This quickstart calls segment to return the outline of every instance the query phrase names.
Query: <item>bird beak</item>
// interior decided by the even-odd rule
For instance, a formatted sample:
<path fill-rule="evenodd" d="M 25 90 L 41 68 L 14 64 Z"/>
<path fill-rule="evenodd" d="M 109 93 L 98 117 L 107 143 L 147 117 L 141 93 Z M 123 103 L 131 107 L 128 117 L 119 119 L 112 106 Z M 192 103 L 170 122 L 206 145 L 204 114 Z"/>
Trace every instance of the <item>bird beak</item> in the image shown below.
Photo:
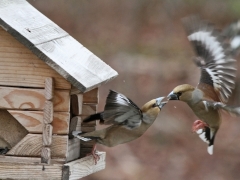
<path fill-rule="evenodd" d="M 179 100 L 179 98 L 177 94 L 172 91 L 168 96 L 167 95 L 168 100 Z"/>
<path fill-rule="evenodd" d="M 166 97 L 160 97 L 156 99 L 156 106 L 160 108 L 161 109 L 166 103 L 167 105 L 167 101 L 162 102 L 162 100 Z"/>

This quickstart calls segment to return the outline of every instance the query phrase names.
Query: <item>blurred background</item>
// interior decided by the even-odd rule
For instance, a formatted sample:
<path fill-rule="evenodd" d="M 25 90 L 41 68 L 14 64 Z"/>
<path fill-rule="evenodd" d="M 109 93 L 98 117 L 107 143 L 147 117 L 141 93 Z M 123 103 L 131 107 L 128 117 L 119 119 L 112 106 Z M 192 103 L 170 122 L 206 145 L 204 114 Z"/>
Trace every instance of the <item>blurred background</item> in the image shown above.
<path fill-rule="evenodd" d="M 32 5 L 65 30 L 87 48 L 120 73 L 118 77 L 100 88 L 100 104 L 97 111 L 103 111 L 106 97 L 110 89 L 123 93 L 141 107 L 146 102 L 154 98 L 167 95 L 176 85 L 186 83 L 197 85 L 199 78 L 199 70 L 191 60 L 194 55 L 193 49 L 187 39 L 180 18 L 194 14 L 198 14 L 204 19 L 208 20 L 221 29 L 240 18 L 240 0 L 130 0 L 123 0 L 119 1 L 107 0 L 98 1 L 94 0 L 28 0 Z M 239 118 L 233 118 L 223 112 L 223 122 L 215 141 L 214 155 L 210 156 L 207 152 L 207 145 L 195 134 L 191 132 L 192 123 L 197 118 L 186 104 L 182 102 L 171 101 L 164 108 L 154 123 L 142 137 L 132 142 L 111 148 L 98 145 L 98 150 L 107 151 L 106 169 L 82 179 L 85 180 L 170 180 L 174 179 L 183 180 L 193 179 L 218 180 L 235 180 L 240 178 L 240 123 Z M 237 86 L 229 104 L 234 105 L 240 105 L 240 73 L 238 72 Z M 240 59 L 238 55 L 238 68 L 240 68 Z"/>

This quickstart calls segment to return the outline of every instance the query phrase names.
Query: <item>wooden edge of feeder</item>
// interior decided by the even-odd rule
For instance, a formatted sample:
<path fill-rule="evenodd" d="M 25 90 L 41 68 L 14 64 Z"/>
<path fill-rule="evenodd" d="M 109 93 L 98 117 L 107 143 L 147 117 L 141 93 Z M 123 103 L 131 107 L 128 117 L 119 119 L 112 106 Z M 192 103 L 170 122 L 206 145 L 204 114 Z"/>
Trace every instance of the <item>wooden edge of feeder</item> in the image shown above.
<path fill-rule="evenodd" d="M 105 158 L 106 160 L 106 152 L 97 152 L 100 158 L 99 161 L 98 160 L 96 165 L 92 155 L 88 156 L 85 157 L 68 163 L 64 164 L 65 167 L 69 167 L 65 169 L 68 169 L 69 173 L 69 180 L 79 179 L 91 174 L 99 171 L 105 169 L 106 165 Z"/>

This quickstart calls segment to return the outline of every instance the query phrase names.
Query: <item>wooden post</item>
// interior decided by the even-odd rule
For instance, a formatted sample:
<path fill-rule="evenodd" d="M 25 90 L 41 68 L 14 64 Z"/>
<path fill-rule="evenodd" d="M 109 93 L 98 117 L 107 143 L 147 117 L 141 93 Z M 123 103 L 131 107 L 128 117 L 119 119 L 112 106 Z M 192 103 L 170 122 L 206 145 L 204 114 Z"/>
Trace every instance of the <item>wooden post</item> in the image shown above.
<path fill-rule="evenodd" d="M 45 102 L 43 114 L 43 132 L 42 137 L 43 145 L 41 155 L 41 162 L 43 163 L 50 164 L 51 156 L 51 150 L 49 147 L 51 146 L 52 142 L 52 135 L 53 127 L 51 124 L 53 120 L 53 103 L 54 91 L 53 78 L 50 77 L 45 79 L 45 91 L 44 93 L 46 101 Z"/>

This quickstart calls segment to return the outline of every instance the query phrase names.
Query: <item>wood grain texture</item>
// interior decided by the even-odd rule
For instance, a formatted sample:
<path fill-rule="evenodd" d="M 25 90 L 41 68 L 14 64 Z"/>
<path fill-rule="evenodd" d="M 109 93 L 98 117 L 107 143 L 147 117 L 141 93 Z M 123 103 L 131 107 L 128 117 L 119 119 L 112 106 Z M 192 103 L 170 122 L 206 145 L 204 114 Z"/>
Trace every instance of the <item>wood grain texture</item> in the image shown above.
<path fill-rule="evenodd" d="M 81 127 L 82 119 L 80 116 L 76 116 L 72 118 L 71 121 L 74 120 L 72 121 L 77 122 L 76 129 L 74 130 L 78 131 L 81 131 Z"/>
<path fill-rule="evenodd" d="M 42 135 L 40 134 L 28 134 L 28 135 L 24 137 L 21 141 L 8 152 L 7 155 L 22 156 L 26 156 L 39 157 L 41 156 L 42 144 Z M 54 158 L 66 158 L 67 151 L 68 137 L 69 136 L 59 136 L 53 135 L 52 140 L 52 145 L 50 146 L 51 152 L 51 156 Z"/>
<path fill-rule="evenodd" d="M 0 35 L 1 39 L 0 44 L 0 52 L 1 56 L 0 61 L 0 85 L 12 86 L 23 87 L 32 87 L 45 88 L 45 79 L 48 77 L 53 77 L 55 82 L 54 84 L 56 89 L 71 89 L 71 84 L 59 74 L 45 63 L 41 60 L 35 55 L 27 48 L 13 37 L 7 32 L 0 27 Z"/>
<path fill-rule="evenodd" d="M 50 146 L 52 143 L 52 134 L 53 128 L 51 124 L 44 124 L 43 127 L 43 135 L 42 133 L 43 141 L 43 146 Z"/>
<path fill-rule="evenodd" d="M 53 112 L 54 114 L 53 109 L 53 102 L 51 101 L 47 101 L 49 100 L 45 101 L 43 113 L 43 122 L 44 124 L 51 123 L 52 123 L 53 119 Z"/>
<path fill-rule="evenodd" d="M 41 156 L 41 163 L 43 163 L 50 164 L 51 160 L 51 149 L 47 147 L 43 147 L 42 149 Z"/>
<path fill-rule="evenodd" d="M 80 140 L 76 138 L 72 138 L 74 139 L 69 139 L 68 144 L 68 151 L 66 161 L 67 162 L 78 159 L 80 156 Z"/>
<path fill-rule="evenodd" d="M 75 132 L 78 124 L 78 119 L 76 118 L 72 118 L 70 122 L 69 131 L 69 138 L 71 139 L 75 137 L 72 135 L 72 133 L 74 130 Z"/>
<path fill-rule="evenodd" d="M 99 86 L 117 76 L 117 72 L 114 70 L 73 38 L 50 20 L 35 9 L 27 2 L 23 0 L 19 3 L 21 1 L 14 1 L 2 0 L 0 3 L 0 9 L 1 26 L 27 47 L 36 55 L 47 64 L 55 70 L 75 87 L 83 92 L 87 91 Z M 18 8 L 18 11 L 14 10 Z"/>
<path fill-rule="evenodd" d="M 38 165 L 36 164 L 41 164 L 41 158 L 37 157 L 18 157 L 14 156 L 0 155 L 0 162 L 14 163 L 21 164 L 31 164 L 29 165 L 33 164 Z M 66 163 L 64 158 L 54 158 L 56 159 L 51 159 L 51 164 L 64 164 Z"/>
<path fill-rule="evenodd" d="M 31 110 L 43 110 L 45 104 L 44 89 L 38 89 L 20 88 L 0 87 L 0 108 L 5 109 L 16 109 Z M 60 111 L 69 112 L 70 108 L 70 98 L 69 91 L 67 90 L 56 90 L 55 93 L 54 102 L 53 100 L 54 111 Z"/>
<path fill-rule="evenodd" d="M 104 152 L 98 152 L 99 157 L 100 155 L 100 160 L 98 161 L 96 165 L 95 164 L 95 163 L 92 156 L 88 156 L 80 159 L 78 160 L 73 161 L 66 164 L 65 165 L 65 166 L 69 166 L 70 174 L 69 180 L 74 180 L 82 178 L 88 175 L 99 171 L 105 169 L 106 163 L 105 161 L 106 157 L 106 153 Z"/>
<path fill-rule="evenodd" d="M 92 90 L 83 94 L 83 103 L 94 104 L 98 104 L 99 99 L 98 94 L 98 88 L 96 88 Z"/>
<path fill-rule="evenodd" d="M 50 101 L 51 100 L 53 99 L 54 93 L 54 82 L 53 78 L 49 77 L 45 79 L 45 99 Z"/>
<path fill-rule="evenodd" d="M 91 115 L 96 113 L 97 109 L 97 105 L 93 104 L 95 105 L 89 104 L 83 104 L 82 107 L 82 114 L 80 115 L 86 116 Z"/>
<path fill-rule="evenodd" d="M 8 110 L 8 111 L 22 126 L 26 128 L 26 130 L 30 133 L 42 133 L 43 125 L 43 112 L 41 111 L 22 111 L 12 110 Z M 52 124 L 53 128 L 53 134 L 60 134 L 65 135 L 63 134 L 68 134 L 69 130 L 69 128 L 70 114 L 67 112 L 54 112 L 53 116 L 53 120 Z"/>
<path fill-rule="evenodd" d="M 60 180 L 62 177 L 62 166 L 64 166 L 60 164 L 46 165 L 27 164 L 17 163 L 13 163 L 1 162 L 0 160 L 0 179 L 33 179 L 50 180 L 57 179 L 55 180 Z"/>
<path fill-rule="evenodd" d="M 6 142 L 7 147 L 10 148 L 14 147 L 16 144 L 28 134 L 27 130 L 17 121 L 15 119 L 11 114 L 7 112 L 7 110 L 0 109 L 0 139 L 1 139 Z"/>
<path fill-rule="evenodd" d="M 71 95 L 71 113 L 74 115 L 78 115 L 82 114 L 83 97 L 83 94 L 74 94 L 76 95 Z"/>

